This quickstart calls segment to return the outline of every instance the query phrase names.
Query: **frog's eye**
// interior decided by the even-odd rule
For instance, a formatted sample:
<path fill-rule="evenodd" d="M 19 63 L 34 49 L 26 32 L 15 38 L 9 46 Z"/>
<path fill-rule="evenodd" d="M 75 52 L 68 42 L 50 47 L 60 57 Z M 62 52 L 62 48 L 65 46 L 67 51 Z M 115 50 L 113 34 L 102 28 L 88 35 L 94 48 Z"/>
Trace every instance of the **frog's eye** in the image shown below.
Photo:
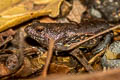
<path fill-rule="evenodd" d="M 36 29 L 36 31 L 40 32 L 44 30 L 44 27 L 42 26 L 37 26 Z"/>

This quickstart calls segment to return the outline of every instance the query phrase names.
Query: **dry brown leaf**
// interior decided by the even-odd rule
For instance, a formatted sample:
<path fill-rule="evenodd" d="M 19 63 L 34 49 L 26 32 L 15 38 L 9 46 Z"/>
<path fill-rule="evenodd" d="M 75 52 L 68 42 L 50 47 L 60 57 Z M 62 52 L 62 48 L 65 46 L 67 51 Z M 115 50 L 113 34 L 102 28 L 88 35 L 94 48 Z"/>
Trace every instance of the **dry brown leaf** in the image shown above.
<path fill-rule="evenodd" d="M 55 23 L 56 21 L 49 17 L 44 17 L 40 19 L 40 22 L 46 23 L 50 22 L 48 23 Z"/>
<path fill-rule="evenodd" d="M 16 4 L 24 0 L 0 0 L 0 12 L 4 10 L 5 10 L 11 6 Z"/>
<path fill-rule="evenodd" d="M 58 73 L 56 74 L 64 73 L 65 74 L 69 72 L 70 70 L 71 69 L 67 66 L 63 64 L 62 65 L 53 63 L 51 64 L 50 65 L 49 73 Z"/>
<path fill-rule="evenodd" d="M 66 16 L 70 11 L 72 7 L 72 6 L 69 2 L 65 1 L 64 1 L 62 6 L 61 7 L 61 13 L 60 11 L 61 15 L 60 13 L 61 16 Z"/>
<path fill-rule="evenodd" d="M 28 2 L 28 0 L 24 0 L 24 1 L 19 4 L 18 4 L 15 6 L 11 7 L 8 9 L 0 13 L 0 32 L 5 30 L 7 29 L 15 26 L 31 19 L 36 18 L 40 16 L 43 16 L 48 15 L 52 17 L 57 17 L 59 14 L 60 9 L 59 11 L 59 9 L 63 1 L 64 0 L 49 0 L 49 3 L 42 9 L 40 8 L 39 10 L 35 10 L 34 6 L 32 5 L 36 4 L 34 2 L 29 0 Z M 28 9 L 29 5 L 31 5 L 31 6 L 30 10 L 29 7 Z"/>
<path fill-rule="evenodd" d="M 51 10 L 51 13 L 48 15 L 51 17 L 57 17 L 59 14 L 60 10 L 60 6 L 64 0 L 52 0 L 52 2 L 47 6 L 46 6 L 44 10 Z"/>
<path fill-rule="evenodd" d="M 72 21 L 74 21 L 78 23 L 80 23 L 81 19 L 81 16 L 84 11 L 85 11 L 85 7 L 80 3 L 80 0 L 73 0 L 73 7 L 71 11 L 67 17 Z"/>

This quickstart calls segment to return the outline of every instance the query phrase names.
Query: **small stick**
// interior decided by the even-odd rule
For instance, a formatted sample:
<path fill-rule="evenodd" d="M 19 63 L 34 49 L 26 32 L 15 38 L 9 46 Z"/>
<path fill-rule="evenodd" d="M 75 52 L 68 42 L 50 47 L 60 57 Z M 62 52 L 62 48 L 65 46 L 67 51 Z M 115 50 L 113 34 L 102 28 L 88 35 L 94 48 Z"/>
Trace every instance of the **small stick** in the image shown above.
<path fill-rule="evenodd" d="M 88 64 L 91 64 L 96 61 L 96 59 L 104 54 L 105 50 L 106 49 L 103 50 L 96 55 L 88 61 Z M 83 66 L 80 70 L 79 68 L 79 71 L 84 71 L 85 69 Z"/>
<path fill-rule="evenodd" d="M 106 49 L 103 50 L 97 54 L 87 62 L 90 64 L 91 64 L 96 61 L 96 59 L 104 54 L 105 50 Z"/>
<path fill-rule="evenodd" d="M 74 56 L 76 59 L 77 57 L 77 59 L 84 67 L 88 72 L 95 72 L 95 71 L 89 63 L 88 65 L 88 60 L 86 58 L 82 53 L 82 50 L 81 52 L 78 48 L 74 50 L 70 53 L 70 54 Z"/>
<path fill-rule="evenodd" d="M 46 78 L 49 65 L 53 54 L 54 43 L 55 41 L 53 39 L 49 38 L 49 44 L 47 57 L 44 68 L 42 74 L 43 78 Z"/>
<path fill-rule="evenodd" d="M 22 66 L 24 62 L 24 50 L 23 52 L 24 48 L 24 32 L 23 34 L 24 30 L 22 29 L 20 29 L 19 36 L 20 37 L 19 42 L 20 42 L 19 47 L 19 54 L 17 56 L 19 57 L 18 61 L 19 59 L 19 66 Z"/>
<path fill-rule="evenodd" d="M 12 40 L 14 38 L 12 36 L 8 36 L 6 40 L 2 43 L 0 44 L 0 48 L 1 47 L 5 44 Z"/>
<path fill-rule="evenodd" d="M 104 32 L 101 32 L 97 34 L 86 39 L 82 41 L 75 43 L 73 45 L 72 44 L 70 48 L 67 49 L 70 50 L 71 50 L 77 47 L 81 44 L 86 42 L 94 38 L 106 33 L 118 28 L 120 28 L 120 25 L 117 25 L 113 27 L 103 31 Z"/>

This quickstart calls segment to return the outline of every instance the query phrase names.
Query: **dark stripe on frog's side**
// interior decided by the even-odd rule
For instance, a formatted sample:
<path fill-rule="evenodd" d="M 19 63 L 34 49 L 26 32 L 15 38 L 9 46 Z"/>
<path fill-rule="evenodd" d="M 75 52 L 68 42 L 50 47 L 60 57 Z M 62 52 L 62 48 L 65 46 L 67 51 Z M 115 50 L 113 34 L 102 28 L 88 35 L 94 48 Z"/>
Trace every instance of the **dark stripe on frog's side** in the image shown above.
<path fill-rule="evenodd" d="M 44 47 L 46 47 L 47 49 L 48 45 L 48 41 L 49 39 L 47 38 L 52 38 L 56 41 L 55 44 L 55 50 L 62 51 L 62 50 L 61 46 L 62 47 L 65 49 L 64 47 L 66 46 L 64 46 L 65 42 L 71 43 L 70 42 L 69 38 L 70 39 L 74 38 L 74 36 L 80 37 L 79 38 L 83 36 L 91 34 L 90 35 L 90 36 L 95 35 L 95 34 L 104 30 L 108 29 L 109 25 L 105 22 L 101 20 L 100 21 L 98 20 L 95 21 L 86 21 L 79 23 L 81 24 L 65 23 L 44 23 L 34 22 L 30 25 L 28 25 L 25 29 L 25 30 L 30 37 L 34 39 Z M 41 31 L 37 30 L 37 28 L 44 28 Z"/>

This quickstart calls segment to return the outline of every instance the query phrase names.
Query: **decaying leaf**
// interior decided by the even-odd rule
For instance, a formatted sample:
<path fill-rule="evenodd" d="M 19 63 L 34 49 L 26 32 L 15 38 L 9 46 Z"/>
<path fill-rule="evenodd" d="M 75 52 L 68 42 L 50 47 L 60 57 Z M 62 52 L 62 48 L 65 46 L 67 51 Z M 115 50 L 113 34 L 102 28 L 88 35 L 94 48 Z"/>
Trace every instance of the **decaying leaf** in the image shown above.
<path fill-rule="evenodd" d="M 50 67 L 49 72 L 52 73 L 58 73 L 56 74 L 61 73 L 65 73 L 65 74 L 69 72 L 70 70 L 70 68 L 64 64 L 62 65 L 57 64 L 53 63 L 50 65 Z"/>
<path fill-rule="evenodd" d="M 6 10 L 7 8 L 20 2 L 24 0 L 0 0 L 0 11 Z"/>
<path fill-rule="evenodd" d="M 60 13 L 61 16 L 66 16 L 70 11 L 72 7 L 72 6 L 69 2 L 65 1 L 64 1 L 62 6 L 61 7 L 61 12 L 60 10 L 61 15 Z"/>
<path fill-rule="evenodd" d="M 35 6 L 31 7 L 33 9 L 28 9 L 30 8 L 26 7 L 30 5 L 26 3 L 30 3 L 31 5 L 35 5 L 34 1 L 30 1 L 32 2 L 25 0 L 24 1 L 19 4 L 18 4 L 15 6 L 13 6 L 4 11 L 3 10 L 0 14 L 0 32 L 5 30 L 9 28 L 17 25 L 24 22 L 29 20 L 35 18 L 42 16 L 48 15 L 52 17 L 57 17 L 59 14 L 60 9 L 59 11 L 59 9 L 63 1 L 64 0 L 49 0 L 45 7 L 41 9 L 41 8 L 37 10 L 33 7 Z M 40 4 L 43 5 L 45 4 Z M 45 1 L 47 0 L 43 0 Z"/>
<path fill-rule="evenodd" d="M 51 17 L 57 17 L 59 15 L 60 9 L 60 5 L 62 4 L 63 0 L 52 0 L 50 4 L 47 6 L 46 6 L 44 10 L 46 11 L 47 10 L 51 10 L 51 13 L 48 15 Z"/>
<path fill-rule="evenodd" d="M 74 21 L 78 23 L 80 23 L 81 19 L 81 16 L 84 11 L 85 11 L 85 7 L 83 7 L 83 6 L 80 2 L 79 0 L 73 0 L 73 7 L 71 11 L 67 17 L 72 21 Z"/>
<path fill-rule="evenodd" d="M 10 72 L 7 67 L 4 67 L 6 66 L 0 63 L 0 77 L 3 76 L 8 75 Z"/>

